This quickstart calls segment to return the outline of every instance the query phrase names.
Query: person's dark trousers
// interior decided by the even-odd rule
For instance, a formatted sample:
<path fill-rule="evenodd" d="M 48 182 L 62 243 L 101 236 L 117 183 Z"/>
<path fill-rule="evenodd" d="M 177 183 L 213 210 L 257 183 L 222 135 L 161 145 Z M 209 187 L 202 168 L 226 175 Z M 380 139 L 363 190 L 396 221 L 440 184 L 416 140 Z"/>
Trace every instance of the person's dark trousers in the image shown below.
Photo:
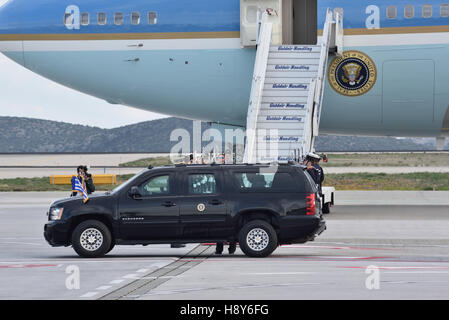
<path fill-rule="evenodd" d="M 236 250 L 236 242 L 231 242 L 230 241 L 228 250 L 229 254 L 234 254 Z"/>
<path fill-rule="evenodd" d="M 223 242 L 217 242 L 216 247 L 215 253 L 218 254 L 222 254 L 224 245 Z"/>

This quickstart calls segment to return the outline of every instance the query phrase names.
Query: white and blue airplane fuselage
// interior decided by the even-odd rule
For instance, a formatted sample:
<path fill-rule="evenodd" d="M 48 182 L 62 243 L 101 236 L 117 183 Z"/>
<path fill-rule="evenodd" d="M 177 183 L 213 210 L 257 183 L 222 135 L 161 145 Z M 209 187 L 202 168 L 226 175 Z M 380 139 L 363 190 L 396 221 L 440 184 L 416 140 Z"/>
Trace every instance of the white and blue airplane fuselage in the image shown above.
<path fill-rule="evenodd" d="M 167 115 L 245 127 L 256 48 L 242 48 L 240 36 L 240 0 L 134 0 L 130 1 L 116 0 L 10 0 L 0 8 L 0 51 L 11 59 L 38 74 L 71 88 L 105 100 L 113 104 L 121 104 Z M 320 132 L 330 134 L 420 136 L 441 137 L 449 132 L 449 2 L 429 0 L 425 2 L 397 0 L 386 1 L 362 0 L 318 0 L 318 29 L 322 29 L 327 8 L 343 8 L 344 14 L 345 50 L 358 50 L 373 60 L 376 71 L 376 81 L 370 90 L 363 94 L 355 96 L 342 95 L 326 81 Z M 71 14 L 67 23 L 66 13 Z M 409 6 L 413 5 L 413 17 Z"/>

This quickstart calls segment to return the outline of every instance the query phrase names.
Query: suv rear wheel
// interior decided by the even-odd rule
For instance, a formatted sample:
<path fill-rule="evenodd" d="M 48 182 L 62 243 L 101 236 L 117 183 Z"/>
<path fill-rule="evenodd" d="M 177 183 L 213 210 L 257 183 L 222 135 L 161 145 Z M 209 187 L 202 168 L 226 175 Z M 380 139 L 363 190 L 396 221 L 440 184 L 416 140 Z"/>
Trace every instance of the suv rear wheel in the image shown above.
<path fill-rule="evenodd" d="M 270 224 L 265 221 L 261 220 L 253 220 L 245 224 L 240 231 L 239 236 L 239 244 L 241 249 L 247 256 L 254 257 L 264 257 L 268 256 L 277 248 L 278 244 L 277 234 L 274 229 Z"/>
<path fill-rule="evenodd" d="M 79 224 L 74 230 L 72 234 L 72 246 L 79 256 L 88 258 L 92 258 L 104 256 L 108 251 L 110 251 L 112 239 L 111 234 L 107 226 L 101 222 L 96 220 L 88 220 Z"/>

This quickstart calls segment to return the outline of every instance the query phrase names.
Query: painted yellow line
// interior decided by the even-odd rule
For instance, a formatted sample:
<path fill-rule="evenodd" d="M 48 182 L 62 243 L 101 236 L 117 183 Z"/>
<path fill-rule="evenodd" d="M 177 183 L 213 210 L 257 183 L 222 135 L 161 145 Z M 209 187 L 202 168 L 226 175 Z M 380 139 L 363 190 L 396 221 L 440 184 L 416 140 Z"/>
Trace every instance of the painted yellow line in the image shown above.
<path fill-rule="evenodd" d="M 161 39 L 201 39 L 224 38 L 240 38 L 240 31 L 231 31 L 229 32 L 199 32 L 177 33 L 115 33 L 81 34 L 0 34 L 0 41 L 32 41 L 71 40 L 130 40 Z"/>

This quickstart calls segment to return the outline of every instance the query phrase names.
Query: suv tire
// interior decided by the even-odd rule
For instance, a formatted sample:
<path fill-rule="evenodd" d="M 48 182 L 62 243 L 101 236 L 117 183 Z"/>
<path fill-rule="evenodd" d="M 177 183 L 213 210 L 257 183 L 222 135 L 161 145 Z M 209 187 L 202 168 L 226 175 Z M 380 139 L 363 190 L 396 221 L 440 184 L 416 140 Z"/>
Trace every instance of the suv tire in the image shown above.
<path fill-rule="evenodd" d="M 110 231 L 106 225 L 99 221 L 95 220 L 88 220 L 81 223 L 76 227 L 72 233 L 72 245 L 77 254 L 82 257 L 89 258 L 94 258 L 103 256 L 110 251 L 112 241 L 112 237 Z"/>
<path fill-rule="evenodd" d="M 274 229 L 270 224 L 265 221 L 261 220 L 252 220 L 245 224 L 240 231 L 239 236 L 239 244 L 241 249 L 247 256 L 254 257 L 267 257 L 277 248 L 278 244 L 278 240 L 277 235 Z"/>

